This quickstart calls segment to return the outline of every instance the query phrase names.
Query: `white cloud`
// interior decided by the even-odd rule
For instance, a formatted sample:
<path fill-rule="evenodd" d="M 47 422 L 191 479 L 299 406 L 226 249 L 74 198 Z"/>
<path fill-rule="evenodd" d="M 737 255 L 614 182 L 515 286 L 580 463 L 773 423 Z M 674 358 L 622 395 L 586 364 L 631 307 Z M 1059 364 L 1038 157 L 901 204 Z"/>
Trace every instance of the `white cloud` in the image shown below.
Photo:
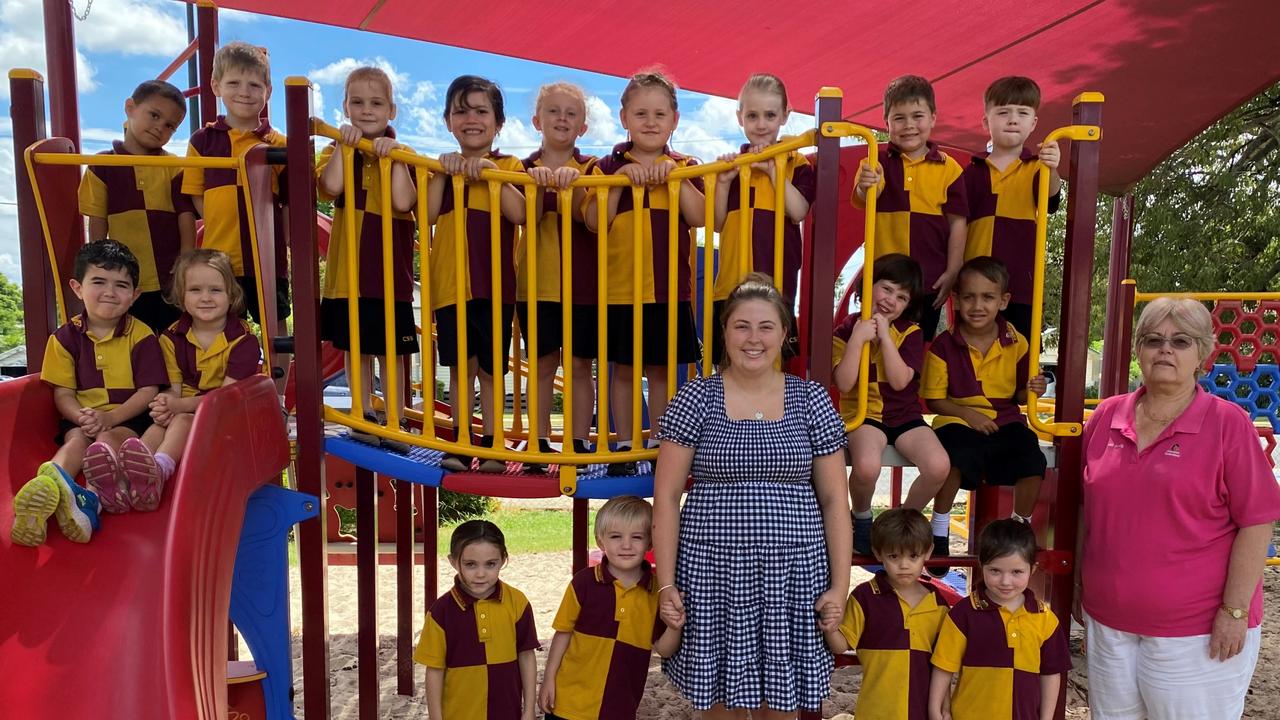
<path fill-rule="evenodd" d="M 0 24 L 0 67 L 9 68 L 30 68 L 40 72 L 47 80 L 48 76 L 43 36 L 38 33 L 32 33 L 30 28 L 17 29 L 7 24 Z M 88 92 L 96 89 L 95 70 L 83 54 L 77 50 L 76 55 L 76 82 L 80 92 Z M 0 83 L 0 98 L 8 98 L 10 93 L 8 82 Z"/>
<path fill-rule="evenodd" d="M 20 255 L 18 232 L 15 183 L 14 178 L 14 159 L 11 137 L 0 137 L 0 272 L 16 282 L 20 282 L 20 267 L 16 260 Z"/>
<path fill-rule="evenodd" d="M 601 154 L 611 149 L 613 145 L 623 141 L 626 136 L 620 125 L 616 110 L 598 96 L 588 95 L 587 100 L 588 130 L 583 139 L 583 145 L 589 146 Z"/>
<path fill-rule="evenodd" d="M 92 52 L 106 52 L 124 55 L 145 55 L 175 58 L 188 44 L 185 22 L 185 10 L 177 3 L 154 0 L 95 0 L 85 21 L 75 23 L 75 30 L 78 45 Z"/>

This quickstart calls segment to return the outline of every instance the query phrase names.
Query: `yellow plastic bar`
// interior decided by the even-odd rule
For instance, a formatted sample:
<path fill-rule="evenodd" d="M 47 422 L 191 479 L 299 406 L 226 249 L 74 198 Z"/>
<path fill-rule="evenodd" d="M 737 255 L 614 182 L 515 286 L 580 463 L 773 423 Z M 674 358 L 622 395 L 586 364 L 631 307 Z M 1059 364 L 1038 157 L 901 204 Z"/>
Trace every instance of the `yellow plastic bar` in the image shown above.
<path fill-rule="evenodd" d="M 550 428 L 540 428 L 538 424 L 540 401 L 539 395 L 538 348 L 538 315 L 536 311 L 538 299 L 538 286 L 537 250 L 538 232 L 537 196 L 541 191 L 535 186 L 524 186 L 526 216 L 525 237 L 525 254 L 528 272 L 527 285 L 527 312 L 529 327 L 525 328 L 528 363 L 527 384 L 528 439 L 534 448 L 538 447 L 537 438 L 541 437 L 540 432 L 550 436 Z M 499 212 L 496 207 L 490 212 Z M 515 387 L 520 387 L 518 378 Z M 517 354 L 519 348 L 512 348 Z"/>
<path fill-rule="evenodd" d="M 561 353 L 563 374 L 563 435 L 562 452 L 569 455 L 572 450 L 572 440 L 575 436 L 573 372 L 573 311 L 573 278 L 572 263 L 573 245 L 572 190 L 562 189 L 557 194 L 557 207 L 560 224 L 559 240 L 560 244 L 561 272 L 562 349 Z"/>
<path fill-rule="evenodd" d="M 711 174 L 704 177 L 705 225 L 703 236 L 703 267 L 702 318 L 703 338 L 702 371 L 703 377 L 710 377 L 714 359 L 711 353 L 714 341 L 715 326 L 713 320 L 713 275 L 715 252 L 713 240 L 716 214 L 715 203 L 719 174 Z"/>
<path fill-rule="evenodd" d="M 435 390 L 434 334 L 431 330 L 431 296 L 430 267 L 431 227 L 428 221 L 428 193 L 429 172 L 424 166 L 414 167 L 417 193 L 416 221 L 418 228 L 418 238 L 420 290 L 420 323 L 422 339 L 423 395 L 423 408 L 422 435 L 430 440 L 436 439 L 434 416 Z"/>
<path fill-rule="evenodd" d="M 453 213 L 454 230 L 457 241 L 454 256 L 455 290 L 455 323 L 458 328 L 456 366 L 453 372 L 457 397 L 453 399 L 460 412 L 460 417 L 453 418 L 458 427 L 456 442 L 465 448 L 471 448 L 471 434 L 473 397 L 472 381 L 469 373 L 467 332 L 468 322 L 465 297 L 469 289 L 466 271 L 469 242 L 467 235 L 467 212 L 464 193 L 465 179 L 459 175 L 453 175 L 451 179 L 453 199 Z"/>
<path fill-rule="evenodd" d="M 606 186 L 599 186 L 595 189 L 597 214 L 597 289 L 598 294 L 597 309 L 597 350 L 598 354 L 597 367 L 597 442 L 595 450 L 598 455 L 604 456 L 609 453 L 610 389 L 610 374 L 607 348 L 608 326 L 608 299 L 606 282 L 608 265 L 608 223 L 607 210 L 609 190 Z"/>
<path fill-rule="evenodd" d="M 679 201 L 682 181 L 669 179 L 667 186 L 668 202 L 668 223 L 667 312 L 666 325 L 667 335 L 666 390 L 666 401 L 674 395 L 676 381 L 676 343 L 678 336 L 676 325 L 678 294 L 678 258 L 681 241 L 679 237 L 680 213 Z M 650 416 L 651 426 L 656 425 L 656 421 L 651 412 Z"/>
<path fill-rule="evenodd" d="M 353 290 L 358 286 L 359 276 L 358 262 L 360 245 L 355 220 L 356 212 L 354 158 L 355 148 L 344 144 L 339 144 L 343 165 L 343 190 L 345 209 L 343 214 L 344 226 L 345 259 L 348 288 L 349 355 L 352 359 L 349 369 L 348 385 L 352 404 L 349 412 L 352 417 L 361 417 L 365 399 L 362 369 L 360 339 L 358 330 L 360 326 L 357 293 Z"/>
<path fill-rule="evenodd" d="M 385 157 L 379 159 L 379 175 L 381 191 L 380 206 L 381 213 L 383 302 L 384 320 L 384 357 L 387 365 L 382 368 L 384 380 L 383 389 L 387 428 L 399 432 L 402 410 L 404 403 L 399 384 L 400 366 L 396 343 L 396 330 L 394 321 L 395 279 L 393 263 L 392 161 Z M 357 304 L 355 298 L 359 278 L 353 278 L 349 288 L 350 304 Z"/>
<path fill-rule="evenodd" d="M 70 321 L 65 302 L 64 285 L 55 279 L 60 277 L 56 253 L 53 244 L 46 211 L 34 166 L 35 162 L 35 154 L 28 148 L 24 153 L 24 158 L 42 228 L 45 243 L 46 255 L 50 264 L 52 276 L 56 281 L 52 283 L 55 295 L 56 309 L 56 320 L 60 326 Z"/>
<path fill-rule="evenodd" d="M 32 157 L 35 164 L 64 166 L 69 165 L 100 166 L 200 168 L 207 169 L 240 169 L 239 158 L 159 155 L 114 155 L 55 153 L 33 153 Z"/>
<path fill-rule="evenodd" d="M 1044 268 L 1046 257 L 1047 222 L 1050 176 L 1050 169 L 1041 163 L 1038 172 L 1035 261 L 1029 344 L 1029 368 L 1038 374 L 1041 349 L 1041 335 L 1043 318 Z M 1043 422 L 1039 417 L 1039 398 L 1036 393 L 1027 391 L 1027 416 L 1030 425 L 1033 429 L 1051 436 L 1079 436 L 1082 432 L 1082 424 L 1073 422 Z M 1057 129 L 1049 133 L 1044 142 L 1066 139 L 1081 142 L 1097 141 L 1101 136 L 1101 129 L 1097 126 L 1074 125 Z"/>
<path fill-rule="evenodd" d="M 1191 299 L 1201 301 L 1261 301 L 1280 300 L 1280 292 L 1135 292 L 1135 302 L 1149 302 L 1161 297 L 1180 298 Z"/>
<path fill-rule="evenodd" d="M 750 165 L 740 165 L 738 169 L 739 179 L 739 201 L 738 210 L 739 214 L 738 233 L 739 246 L 745 250 L 739 254 L 741 264 L 736 270 L 736 278 L 742 278 L 752 271 L 752 239 L 754 228 L 754 214 L 751 210 L 750 201 L 751 177 L 752 169 Z"/>
<path fill-rule="evenodd" d="M 505 372 L 507 359 L 502 346 L 504 336 L 502 325 L 502 277 L 501 216 L 500 199 L 502 183 L 491 178 L 488 183 L 490 234 L 491 312 L 492 327 L 494 332 L 492 340 L 493 365 L 493 407 L 485 409 L 491 425 L 494 448 L 504 448 Z M 465 327 L 460 320 L 459 327 Z"/>
<path fill-rule="evenodd" d="M 784 234 L 786 215 L 785 195 L 788 160 L 788 155 L 778 155 L 774 158 L 775 166 L 774 201 L 774 249 L 773 276 L 775 288 L 781 293 L 785 285 L 783 276 L 784 270 L 783 256 L 784 252 Z"/>
<path fill-rule="evenodd" d="M 632 357 L 632 405 L 631 409 L 632 425 L 631 441 L 633 450 L 641 447 L 643 388 L 643 323 L 642 314 L 643 292 L 642 272 L 643 266 L 643 234 L 644 224 L 641 218 L 641 211 L 644 207 L 644 188 L 631 187 L 633 206 L 636 217 L 633 226 L 632 248 L 633 252 L 632 273 L 633 292 L 632 319 L 633 350 Z"/>

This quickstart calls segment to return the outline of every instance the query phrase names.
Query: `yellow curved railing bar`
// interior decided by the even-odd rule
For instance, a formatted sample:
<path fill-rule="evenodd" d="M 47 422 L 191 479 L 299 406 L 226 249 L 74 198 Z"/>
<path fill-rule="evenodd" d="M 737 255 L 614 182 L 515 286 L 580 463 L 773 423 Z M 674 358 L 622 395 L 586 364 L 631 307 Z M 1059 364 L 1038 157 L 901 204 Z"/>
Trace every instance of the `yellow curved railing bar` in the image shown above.
<path fill-rule="evenodd" d="M 1135 304 L 1139 302 L 1148 302 L 1163 297 L 1187 299 L 1202 301 L 1265 301 L 1280 300 L 1280 292 L 1135 292 L 1134 297 Z M 1125 282 L 1135 282 L 1130 279 Z"/>
<path fill-rule="evenodd" d="M 1050 169 L 1041 163 L 1038 172 L 1036 227 L 1036 243 L 1034 265 L 1034 274 L 1028 366 L 1039 374 L 1044 293 L 1044 272 L 1046 257 L 1047 227 L 1050 175 Z M 1027 391 L 1027 416 L 1030 427 L 1048 436 L 1080 436 L 1083 428 L 1082 422 L 1044 422 L 1039 417 L 1039 398 L 1036 393 Z M 1068 139 L 1078 142 L 1095 142 L 1101 138 L 1101 129 L 1097 126 L 1074 125 L 1056 129 L 1048 134 L 1044 142 Z"/>

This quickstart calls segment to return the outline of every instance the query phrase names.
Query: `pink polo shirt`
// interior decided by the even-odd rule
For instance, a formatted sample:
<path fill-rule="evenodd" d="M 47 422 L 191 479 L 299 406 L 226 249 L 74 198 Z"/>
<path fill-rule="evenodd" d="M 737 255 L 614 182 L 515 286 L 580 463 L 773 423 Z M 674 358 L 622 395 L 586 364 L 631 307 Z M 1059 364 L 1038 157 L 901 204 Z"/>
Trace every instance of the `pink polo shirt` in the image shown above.
<path fill-rule="evenodd" d="M 1133 393 L 1109 398 L 1098 407 L 1084 429 L 1084 540 L 1082 571 L 1084 609 L 1097 621 L 1114 629 L 1148 636 L 1177 637 L 1209 634 L 1222 600 L 1233 542 L 1239 528 L 1272 522 L 1280 517 L 1280 489 L 1261 448 L 1253 424 L 1240 407 L 1200 390 L 1188 408 L 1145 450 L 1137 452 L 1134 419 L 1136 402 L 1147 390 L 1143 387 Z M 1249 628 L 1260 625 L 1262 613 L 1262 586 L 1260 582 L 1249 605 Z"/>

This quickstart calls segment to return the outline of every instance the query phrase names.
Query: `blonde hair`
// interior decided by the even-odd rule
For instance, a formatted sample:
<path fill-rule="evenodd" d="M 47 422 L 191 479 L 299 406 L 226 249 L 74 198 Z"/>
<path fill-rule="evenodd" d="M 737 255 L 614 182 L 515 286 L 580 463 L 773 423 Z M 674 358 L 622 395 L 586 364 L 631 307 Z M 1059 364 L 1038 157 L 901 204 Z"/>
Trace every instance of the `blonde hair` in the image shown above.
<path fill-rule="evenodd" d="M 789 111 L 790 106 L 786 89 L 782 80 L 773 74 L 765 73 L 756 73 L 749 77 L 742 87 L 738 97 L 740 110 L 742 97 L 749 91 L 756 91 L 780 96 L 784 112 Z"/>
<path fill-rule="evenodd" d="M 344 87 L 344 103 L 346 103 L 350 85 L 354 82 L 365 81 L 382 84 L 387 94 L 388 101 L 394 104 L 393 87 L 392 82 L 388 74 L 380 68 L 371 66 L 363 66 L 357 68 L 350 73 L 346 79 Z"/>
<path fill-rule="evenodd" d="M 1212 317 L 1209 311 L 1201 302 L 1188 298 L 1160 297 L 1147 304 L 1140 316 L 1134 332 L 1134 351 L 1136 355 L 1143 338 L 1153 332 L 1155 327 L 1168 320 L 1180 331 L 1193 338 L 1198 350 L 1198 367 L 1202 366 L 1212 352 L 1215 341 L 1215 335 Z"/>
<path fill-rule="evenodd" d="M 666 92 L 669 96 L 673 110 L 678 110 L 677 89 L 675 82 L 665 75 L 660 68 L 643 69 L 632 76 L 621 94 L 620 105 L 625 108 L 630 97 L 638 90 L 650 88 L 657 88 Z"/>
<path fill-rule="evenodd" d="M 648 531 L 652 524 L 652 508 L 649 502 L 637 496 L 625 495 L 611 498 L 595 515 L 594 533 L 597 541 L 601 540 L 605 533 L 621 527 L 633 527 L 642 525 Z"/>
<path fill-rule="evenodd" d="M 212 73 L 212 80 L 216 82 L 221 80 L 225 72 L 235 69 L 260 73 L 267 87 L 271 88 L 270 68 L 267 49 L 241 41 L 233 41 L 219 48 L 214 55 Z"/>
<path fill-rule="evenodd" d="M 545 84 L 540 87 L 536 98 L 534 111 L 536 115 L 541 109 L 546 98 L 553 94 L 560 93 L 568 95 L 581 104 L 584 116 L 587 112 L 585 93 L 582 88 L 575 84 L 563 81 L 558 81 Z"/>
<path fill-rule="evenodd" d="M 182 253 L 174 263 L 172 285 L 167 298 L 169 303 L 186 312 L 183 302 L 186 290 L 186 271 L 197 265 L 205 265 L 217 271 L 224 281 L 229 302 L 228 317 L 239 317 L 245 312 L 245 300 L 244 291 L 236 280 L 230 259 L 224 252 L 206 248 L 197 248 Z"/>

